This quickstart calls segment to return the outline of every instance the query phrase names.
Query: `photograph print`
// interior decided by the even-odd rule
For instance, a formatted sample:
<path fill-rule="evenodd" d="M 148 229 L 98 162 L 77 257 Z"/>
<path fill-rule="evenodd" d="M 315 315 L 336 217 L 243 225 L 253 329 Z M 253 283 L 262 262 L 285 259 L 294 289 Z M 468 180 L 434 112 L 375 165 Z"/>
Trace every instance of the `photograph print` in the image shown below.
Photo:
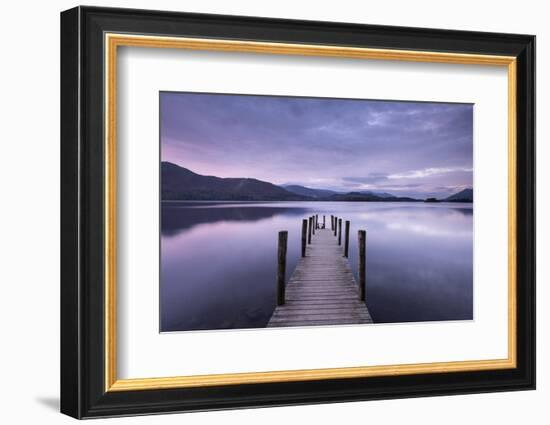
<path fill-rule="evenodd" d="M 284 327 L 333 326 L 416 322 L 473 320 L 473 104 L 181 92 L 160 92 L 160 176 L 161 180 L 160 289 L 160 332 Z"/>

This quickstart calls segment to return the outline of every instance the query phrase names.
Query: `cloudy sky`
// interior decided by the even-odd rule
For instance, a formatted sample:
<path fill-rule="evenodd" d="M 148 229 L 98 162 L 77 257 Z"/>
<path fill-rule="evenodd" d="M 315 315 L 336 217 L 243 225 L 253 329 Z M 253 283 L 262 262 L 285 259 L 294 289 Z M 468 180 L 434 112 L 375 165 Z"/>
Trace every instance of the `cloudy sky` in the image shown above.
<path fill-rule="evenodd" d="M 224 177 L 250 177 L 278 184 L 297 184 L 340 191 L 385 191 L 396 195 L 421 197 L 450 195 L 472 185 L 473 152 L 472 147 L 473 106 L 469 104 L 451 104 L 263 96 L 227 95 L 161 92 L 160 96 L 161 142 L 161 156 L 163 161 L 170 161 L 200 174 Z"/>

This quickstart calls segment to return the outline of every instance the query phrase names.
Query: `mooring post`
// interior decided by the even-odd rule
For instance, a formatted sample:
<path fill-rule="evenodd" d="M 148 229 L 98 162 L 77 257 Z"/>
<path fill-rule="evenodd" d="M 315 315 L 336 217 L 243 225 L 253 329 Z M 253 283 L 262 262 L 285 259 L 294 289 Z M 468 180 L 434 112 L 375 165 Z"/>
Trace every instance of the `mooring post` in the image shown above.
<path fill-rule="evenodd" d="M 346 220 L 345 223 L 345 232 L 344 251 L 344 257 L 346 257 L 347 259 L 349 252 L 349 239 L 350 225 L 350 221 Z"/>
<path fill-rule="evenodd" d="M 315 235 L 315 216 L 313 216 L 311 217 L 312 223 L 312 234 Z"/>
<path fill-rule="evenodd" d="M 338 220 L 338 245 L 341 245 L 342 237 L 342 220 L 340 217 Z"/>
<path fill-rule="evenodd" d="M 334 215 L 331 215 L 331 231 L 335 230 L 334 229 Z"/>
<path fill-rule="evenodd" d="M 311 244 L 312 228 L 312 219 L 310 216 L 308 219 L 308 244 Z"/>
<path fill-rule="evenodd" d="M 285 285 L 286 263 L 287 242 L 288 236 L 288 231 L 280 231 L 278 235 L 278 256 L 277 289 L 277 305 L 283 305 L 285 302 Z"/>
<path fill-rule="evenodd" d="M 358 233 L 359 255 L 359 296 L 361 301 L 365 301 L 366 283 L 366 230 L 359 230 Z"/>
<path fill-rule="evenodd" d="M 322 228 L 325 229 L 325 215 L 323 215 L 323 221 Z"/>
<path fill-rule="evenodd" d="M 307 234 L 307 230 L 308 224 L 306 219 L 303 219 L 302 223 L 301 242 L 301 251 L 302 257 L 306 257 L 306 250 Z"/>
<path fill-rule="evenodd" d="M 338 225 L 337 227 L 338 219 L 336 215 L 334 218 L 334 236 L 337 236 L 337 229 Z"/>
<path fill-rule="evenodd" d="M 318 214 L 316 214 L 315 217 L 315 228 L 317 229 L 319 228 L 318 219 Z"/>

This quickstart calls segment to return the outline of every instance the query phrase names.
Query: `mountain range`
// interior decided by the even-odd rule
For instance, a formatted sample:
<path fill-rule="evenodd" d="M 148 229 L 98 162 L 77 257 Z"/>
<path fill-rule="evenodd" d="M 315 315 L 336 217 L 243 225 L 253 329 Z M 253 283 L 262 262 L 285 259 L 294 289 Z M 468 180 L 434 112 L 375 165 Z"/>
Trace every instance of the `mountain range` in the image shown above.
<path fill-rule="evenodd" d="M 305 187 L 305 186 L 289 184 L 284 184 L 280 186 L 289 191 L 293 193 L 318 199 L 326 199 L 327 197 L 342 196 L 347 194 L 344 193 L 326 189 L 317 189 Z M 357 195 L 366 197 L 369 196 L 379 198 L 394 198 L 395 196 L 388 193 L 383 192 L 363 191 L 357 192 L 349 192 L 349 194 Z"/>
<path fill-rule="evenodd" d="M 444 199 L 444 201 L 449 202 L 473 202 L 473 190 L 470 188 L 468 188 L 463 190 Z"/>
<path fill-rule="evenodd" d="M 162 200 L 239 201 L 336 201 L 391 202 L 419 202 L 424 200 L 407 197 L 399 197 L 385 192 L 357 191 L 344 193 L 325 189 L 316 189 L 293 184 L 279 186 L 271 183 L 251 178 L 222 178 L 214 176 L 206 176 L 195 173 L 188 169 L 172 163 L 162 161 L 161 166 L 161 194 Z M 440 201 L 459 202 L 473 202 L 473 189 L 466 189 Z"/>
<path fill-rule="evenodd" d="M 298 185 L 281 185 L 284 189 L 292 193 L 299 195 L 313 198 L 318 199 L 329 197 L 337 193 L 338 192 L 330 190 L 322 189 L 318 189 L 310 188 Z"/>
<path fill-rule="evenodd" d="M 161 162 L 161 195 L 163 200 L 219 200 L 262 201 L 289 201 L 308 200 L 309 198 L 292 193 L 281 187 L 267 182 L 249 178 L 223 178 L 212 176 L 205 176 L 197 174 L 185 168 L 169 162 Z"/>

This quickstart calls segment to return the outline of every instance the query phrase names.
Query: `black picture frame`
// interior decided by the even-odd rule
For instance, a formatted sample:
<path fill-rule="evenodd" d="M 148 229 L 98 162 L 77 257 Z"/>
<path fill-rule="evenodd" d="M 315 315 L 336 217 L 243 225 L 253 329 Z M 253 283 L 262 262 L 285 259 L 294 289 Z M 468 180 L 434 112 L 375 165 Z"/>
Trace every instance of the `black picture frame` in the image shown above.
<path fill-rule="evenodd" d="M 535 37 L 530 35 L 474 32 L 229 16 L 93 7 L 77 7 L 61 13 L 61 352 L 61 412 L 76 418 L 83 418 L 267 406 L 304 404 L 535 389 Z M 103 137 L 104 133 L 104 36 L 106 32 L 130 33 L 305 44 L 513 56 L 517 59 L 517 367 L 512 369 L 288 382 L 111 392 L 105 392 L 104 294 L 104 193 L 105 173 Z"/>

